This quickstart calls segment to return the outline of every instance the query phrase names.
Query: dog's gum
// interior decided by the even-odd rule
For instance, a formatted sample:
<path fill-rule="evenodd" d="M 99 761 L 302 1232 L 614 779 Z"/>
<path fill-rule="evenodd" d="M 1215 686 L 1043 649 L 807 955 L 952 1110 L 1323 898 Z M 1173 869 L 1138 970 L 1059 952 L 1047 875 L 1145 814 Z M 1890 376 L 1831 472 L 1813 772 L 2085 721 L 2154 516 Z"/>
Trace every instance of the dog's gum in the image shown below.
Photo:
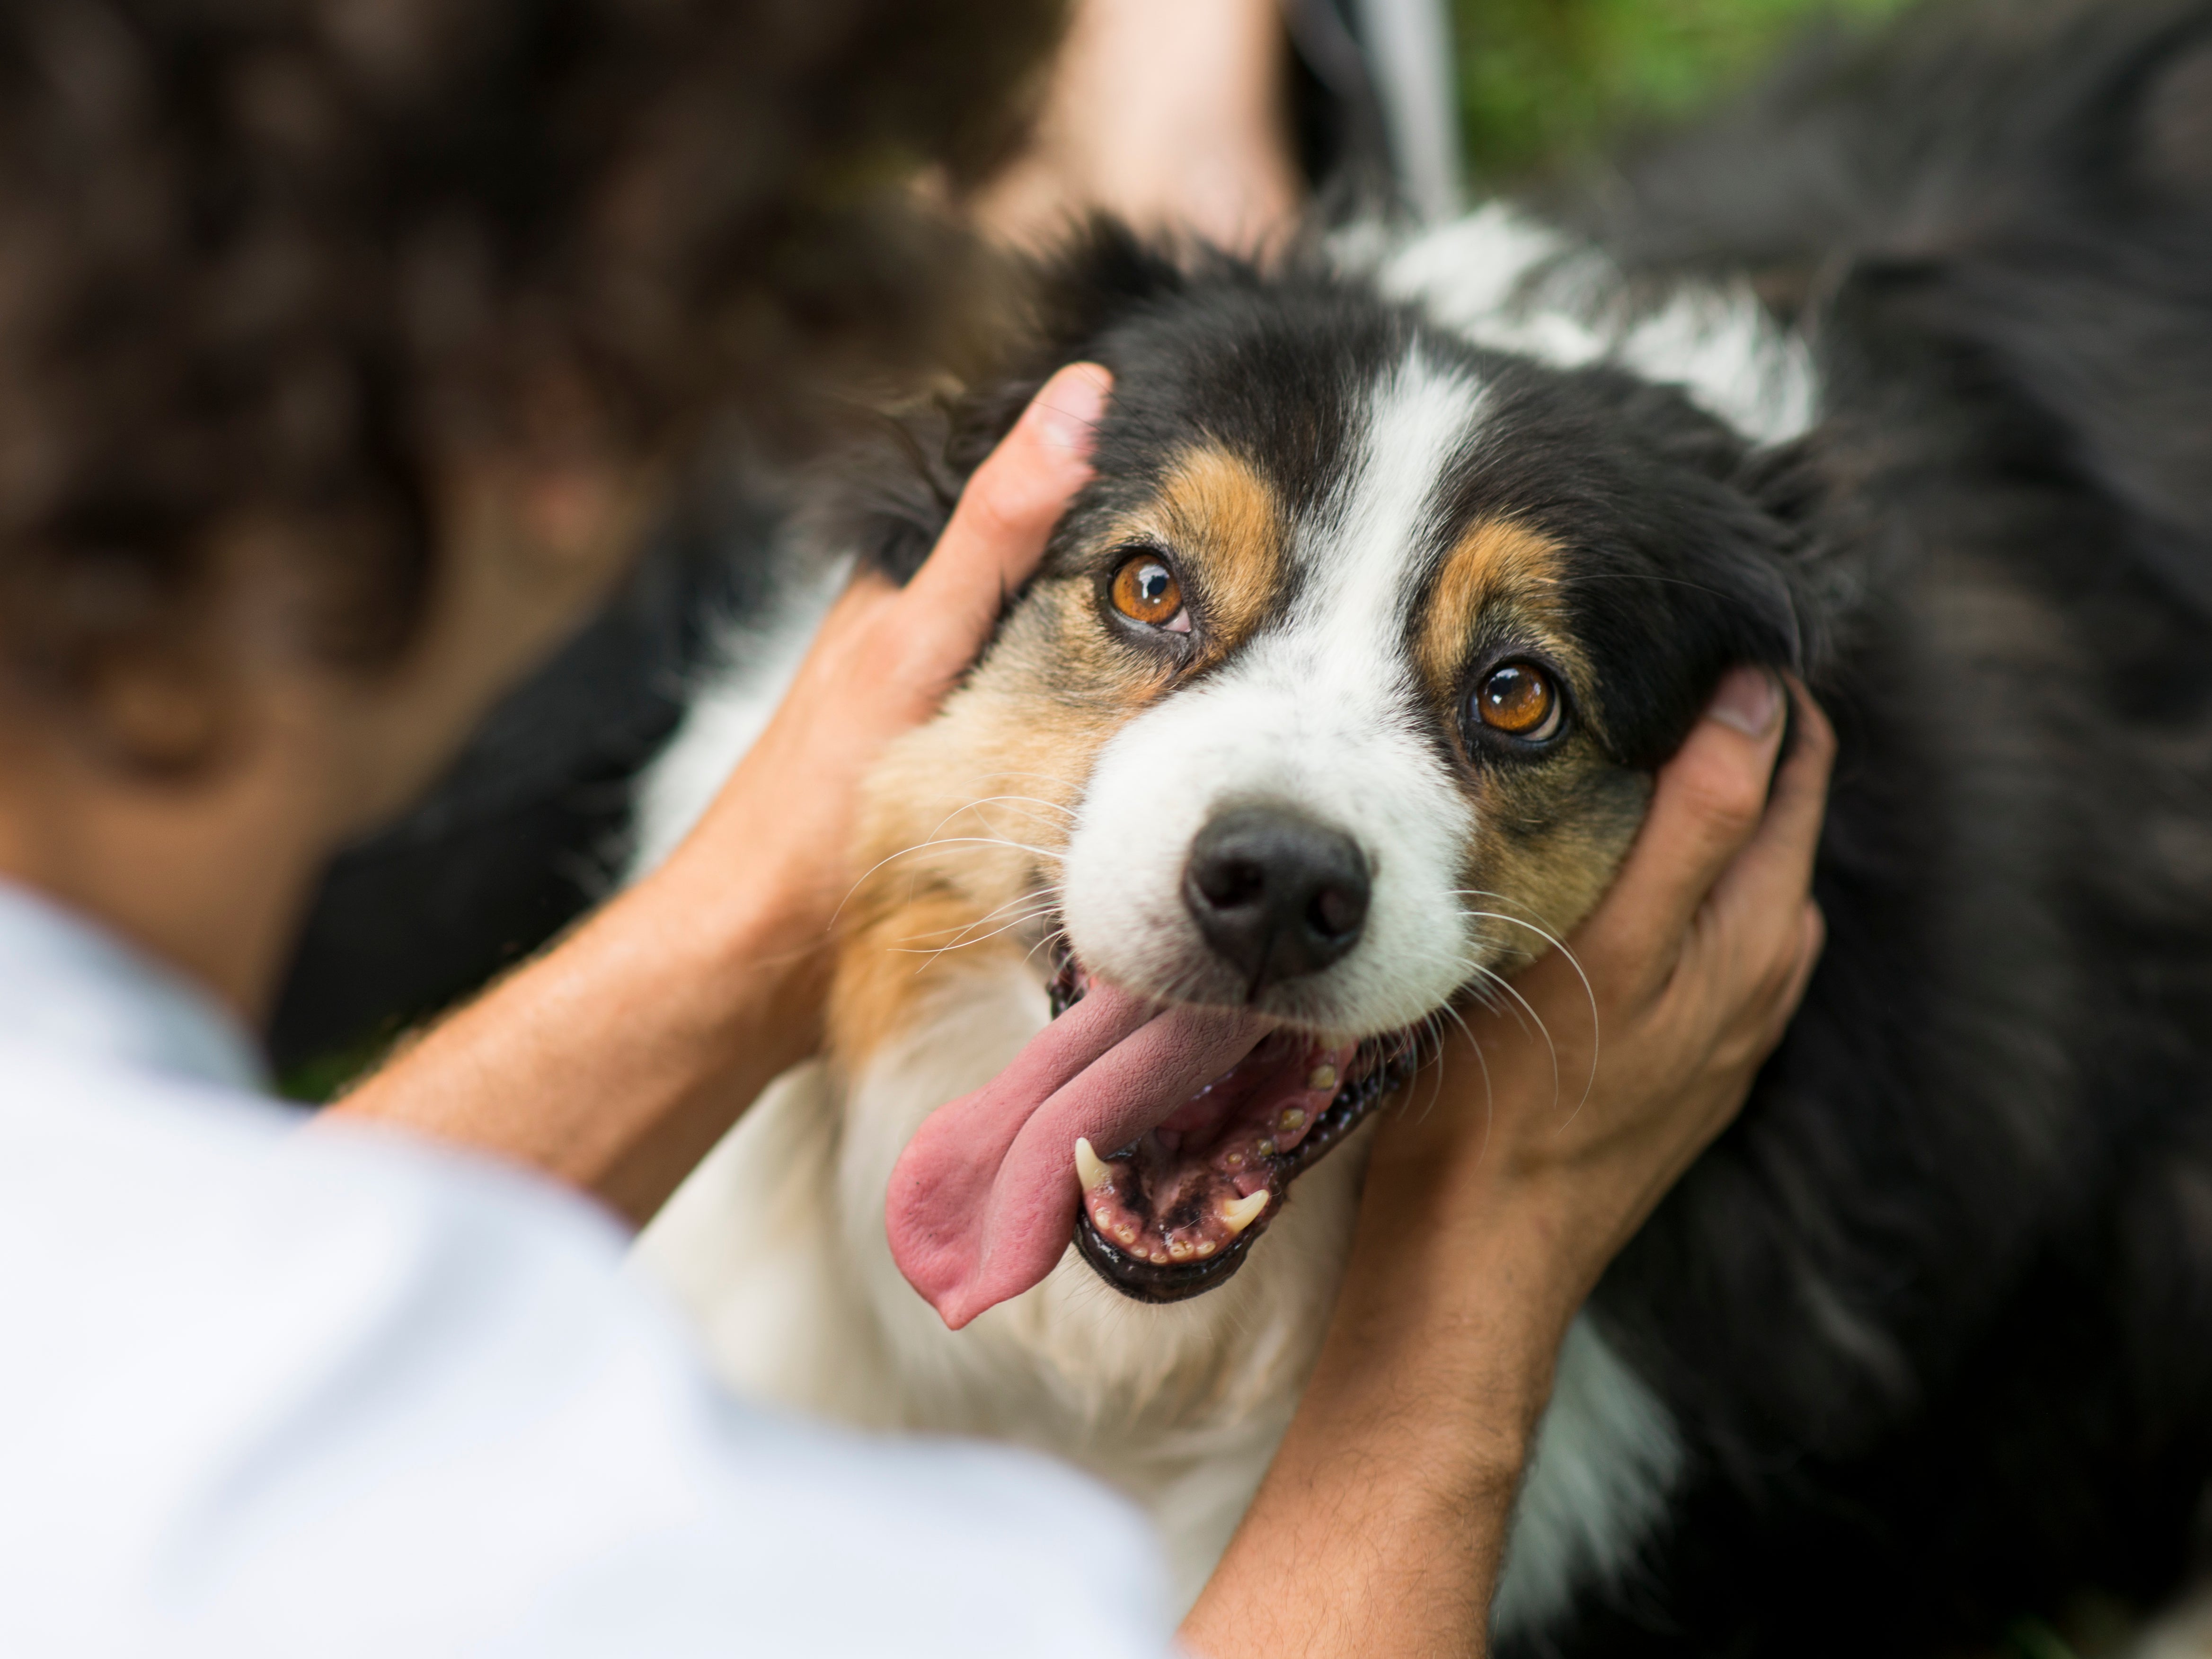
<path fill-rule="evenodd" d="M 1329 1046 L 1316 1039 L 1279 1032 L 1224 1077 L 1201 1089 L 1115 1158 L 1106 1158 L 1085 1139 L 1072 1146 L 1071 1168 L 1079 1183 L 1084 1212 L 1098 1236 L 1133 1260 L 1158 1266 L 1192 1265 L 1218 1255 L 1273 1211 L 1279 1163 L 1314 1131 L 1346 1085 L 1357 1045 Z"/>
<path fill-rule="evenodd" d="M 1160 1225 L 1127 1202 L 1115 1186 L 1106 1186 L 1085 1193 L 1084 1211 L 1098 1234 L 1134 1259 L 1162 1266 L 1190 1263 L 1216 1255 L 1267 1212 L 1274 1197 L 1264 1177 L 1255 1172 L 1249 1183 L 1234 1183 L 1220 1195 L 1201 1201 L 1195 1221 L 1170 1229 Z M 1187 1198 L 1181 1212 L 1189 1214 Z"/>

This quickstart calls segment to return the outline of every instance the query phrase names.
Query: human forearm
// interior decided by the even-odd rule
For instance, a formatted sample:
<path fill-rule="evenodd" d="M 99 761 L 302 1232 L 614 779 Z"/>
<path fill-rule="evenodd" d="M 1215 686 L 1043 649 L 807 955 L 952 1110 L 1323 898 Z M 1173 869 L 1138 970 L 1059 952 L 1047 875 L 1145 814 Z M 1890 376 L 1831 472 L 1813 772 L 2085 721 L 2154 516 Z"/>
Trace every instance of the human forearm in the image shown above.
<path fill-rule="evenodd" d="M 1050 246 L 1088 211 L 1109 211 L 1149 234 L 1196 236 L 1223 246 L 1253 252 L 1279 240 L 1298 211 L 1304 191 L 1295 161 L 1288 97 L 1289 52 L 1279 0 L 1214 0 L 1195 6 L 1177 0 L 1079 0 L 1050 76 L 1029 145 L 984 191 L 975 206 L 985 229 L 1017 245 Z"/>
<path fill-rule="evenodd" d="M 1261 1654 L 1476 1654 L 1482 1650 L 1514 1498 L 1566 1324 L 1587 1289 L 1576 1253 L 1558 1249 L 1559 1221 L 1539 1205 L 1517 1205 L 1498 1213 L 1483 1189 L 1479 1169 L 1410 1165 L 1374 1170 L 1335 1318 L 1295 1420 L 1243 1526 L 1182 1632 L 1187 1644 L 1212 1659 Z"/>
<path fill-rule="evenodd" d="M 703 872 L 673 867 L 619 896 L 554 949 L 523 966 L 411 1043 L 331 1109 L 337 1120 L 380 1121 L 526 1164 L 593 1194 L 636 1224 L 647 1220 L 769 1080 L 815 1047 L 828 940 L 822 932 L 771 906 L 758 888 L 699 879 Z"/>

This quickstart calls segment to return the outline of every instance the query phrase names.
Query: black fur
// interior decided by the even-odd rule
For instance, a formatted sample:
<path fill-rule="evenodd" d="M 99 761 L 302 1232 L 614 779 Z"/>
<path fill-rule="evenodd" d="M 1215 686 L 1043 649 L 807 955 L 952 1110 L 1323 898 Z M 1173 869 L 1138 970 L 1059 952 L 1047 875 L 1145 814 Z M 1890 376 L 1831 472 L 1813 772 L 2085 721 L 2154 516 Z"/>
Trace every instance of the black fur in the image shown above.
<path fill-rule="evenodd" d="M 1566 374 L 1483 356 L 1509 441 L 1466 457 L 1455 516 L 1510 507 L 1578 549 L 1580 626 L 1604 675 L 1605 724 L 1620 761 L 1648 769 L 1677 745 L 1723 666 L 1741 658 L 1802 668 L 1840 728 L 1841 753 L 1817 881 L 1831 940 L 1804 1006 L 1740 1123 L 1692 1170 L 1600 1286 L 1597 1316 L 1683 1427 L 1692 1462 L 1670 1522 L 1626 1582 L 1587 1594 L 1571 1623 L 1534 1644 L 1572 1654 L 1925 1651 L 1981 1638 L 2092 1585 L 2148 1605 L 2176 1586 L 2212 1472 L 2212 7 L 2201 0 L 1936 8 L 1870 47 L 1831 40 L 1716 127 L 1664 147 L 1561 212 L 1656 289 L 1686 276 L 1739 273 L 1817 340 L 1826 392 L 1819 428 L 1786 452 L 1755 453 L 1674 393 L 1607 370 Z M 1225 258 L 1181 264 L 1101 227 L 1048 289 L 1030 356 L 1002 384 L 931 417 L 919 493 L 878 499 L 859 532 L 888 568 L 910 571 L 970 470 L 1054 364 L 1090 356 L 1119 377 L 1094 484 L 1070 524 L 1144 483 L 1179 438 L 1202 428 L 1257 461 L 1292 495 L 1325 473 L 1345 434 L 1346 392 L 1425 325 L 1306 259 L 1266 276 Z"/>

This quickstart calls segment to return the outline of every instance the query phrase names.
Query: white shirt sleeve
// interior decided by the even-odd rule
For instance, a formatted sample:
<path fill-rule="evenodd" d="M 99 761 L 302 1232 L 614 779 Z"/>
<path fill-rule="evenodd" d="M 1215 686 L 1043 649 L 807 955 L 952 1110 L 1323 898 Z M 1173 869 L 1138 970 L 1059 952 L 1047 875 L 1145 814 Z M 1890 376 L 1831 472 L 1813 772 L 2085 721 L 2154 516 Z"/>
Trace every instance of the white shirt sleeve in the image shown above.
<path fill-rule="evenodd" d="M 672 1317 L 619 1273 L 620 1235 L 580 1201 L 529 1179 L 382 1137 L 273 1127 L 240 1097 L 0 1054 L 0 1308 L 13 1357 L 0 1376 L 0 1650 L 13 1654 L 407 1655 L 1164 1655 L 1171 1648 L 1165 1586 L 1150 1534 L 1133 1510 L 1073 1473 L 1000 1447 L 858 1437 L 739 1404 L 717 1391 Z"/>

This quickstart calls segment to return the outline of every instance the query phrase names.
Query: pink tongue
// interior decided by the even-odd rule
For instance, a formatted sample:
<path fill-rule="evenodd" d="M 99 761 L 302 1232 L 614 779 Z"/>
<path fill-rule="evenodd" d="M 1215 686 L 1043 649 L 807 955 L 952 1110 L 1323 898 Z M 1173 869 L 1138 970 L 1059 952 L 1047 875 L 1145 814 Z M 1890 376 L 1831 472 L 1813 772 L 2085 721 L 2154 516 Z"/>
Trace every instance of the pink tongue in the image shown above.
<path fill-rule="evenodd" d="M 893 1257 L 908 1279 L 956 1330 L 990 1307 L 1034 1286 L 1052 1270 L 1070 1242 L 1079 1193 L 1073 1172 L 1073 1142 L 1086 1136 L 1103 1157 L 1151 1128 L 1249 1053 L 1268 1029 L 1264 1019 L 1237 1011 L 1182 1006 L 1169 1009 L 1096 981 L 1084 1000 L 1040 1033 L 994 1082 L 938 1109 L 925 1121 L 894 1167 L 886 1202 L 886 1224 Z"/>

